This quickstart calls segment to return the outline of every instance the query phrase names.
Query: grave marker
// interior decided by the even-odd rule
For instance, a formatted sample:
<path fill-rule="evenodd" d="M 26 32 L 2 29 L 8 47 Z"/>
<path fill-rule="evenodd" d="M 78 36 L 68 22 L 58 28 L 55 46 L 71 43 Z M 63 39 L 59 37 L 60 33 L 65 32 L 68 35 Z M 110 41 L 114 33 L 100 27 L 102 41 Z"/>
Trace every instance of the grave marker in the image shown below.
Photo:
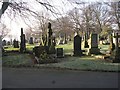
<path fill-rule="evenodd" d="M 13 44 L 14 49 L 15 48 L 19 48 L 19 42 L 14 39 Z"/>
<path fill-rule="evenodd" d="M 94 33 L 91 34 L 90 43 L 90 48 L 88 54 L 100 54 L 100 49 L 98 47 L 98 34 Z"/>
<path fill-rule="evenodd" d="M 33 44 L 33 37 L 30 37 L 29 44 Z"/>
<path fill-rule="evenodd" d="M 64 57 L 63 52 L 63 48 L 57 48 L 56 50 L 56 54 L 57 58 L 63 58 Z"/>
<path fill-rule="evenodd" d="M 3 40 L 2 43 L 3 46 L 6 46 L 6 40 Z"/>
<path fill-rule="evenodd" d="M 21 38 L 20 49 L 21 54 L 22 53 L 26 51 L 26 47 L 25 42 L 26 44 L 25 35 L 24 33 L 23 35 L 23 28 L 21 28 L 21 33 L 20 40 Z"/>
<path fill-rule="evenodd" d="M 81 40 L 82 38 L 78 35 L 77 34 L 74 38 L 74 56 L 82 56 L 81 44 Z"/>

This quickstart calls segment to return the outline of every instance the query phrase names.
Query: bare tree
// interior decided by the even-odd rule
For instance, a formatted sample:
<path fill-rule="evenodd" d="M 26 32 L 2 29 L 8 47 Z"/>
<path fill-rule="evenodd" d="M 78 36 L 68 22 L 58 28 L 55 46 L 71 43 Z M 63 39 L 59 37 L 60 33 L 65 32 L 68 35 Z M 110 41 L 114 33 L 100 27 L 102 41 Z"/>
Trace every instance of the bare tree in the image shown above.
<path fill-rule="evenodd" d="M 119 5 L 120 2 L 112 2 L 108 3 L 104 3 L 110 7 L 110 8 L 109 12 L 112 17 L 111 20 L 112 25 L 113 24 L 117 24 L 118 26 L 119 31 L 120 29 L 120 12 L 119 8 L 120 10 Z"/>
<path fill-rule="evenodd" d="M 0 35 L 2 39 L 6 36 L 7 36 L 10 31 L 4 23 L 0 23 Z"/>

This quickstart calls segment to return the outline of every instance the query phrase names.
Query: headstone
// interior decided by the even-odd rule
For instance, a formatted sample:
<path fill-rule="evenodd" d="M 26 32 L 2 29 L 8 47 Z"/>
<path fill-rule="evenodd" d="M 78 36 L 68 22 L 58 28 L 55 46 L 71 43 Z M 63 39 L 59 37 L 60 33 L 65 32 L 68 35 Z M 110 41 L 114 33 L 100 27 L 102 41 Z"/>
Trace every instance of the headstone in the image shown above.
<path fill-rule="evenodd" d="M 6 40 L 3 40 L 2 43 L 3 46 L 6 46 Z"/>
<path fill-rule="evenodd" d="M 13 44 L 14 49 L 15 48 L 19 48 L 19 42 L 14 39 Z"/>
<path fill-rule="evenodd" d="M 74 56 L 82 56 L 81 43 L 81 37 L 77 34 L 74 38 Z"/>
<path fill-rule="evenodd" d="M 63 52 L 63 48 L 57 48 L 56 50 L 56 54 L 57 58 L 63 58 L 64 57 Z"/>
<path fill-rule="evenodd" d="M 119 37 L 118 33 L 116 33 L 116 36 L 113 36 L 116 38 L 116 42 L 115 46 L 116 44 L 115 49 L 115 59 L 112 61 L 115 63 L 120 63 L 120 49 L 119 45 L 118 38 L 120 38 L 120 35 Z"/>
<path fill-rule="evenodd" d="M 90 43 L 90 48 L 88 54 L 100 54 L 100 49 L 98 47 L 98 34 L 94 33 L 91 34 Z"/>
<path fill-rule="evenodd" d="M 11 45 L 11 42 L 9 41 L 8 40 L 7 45 Z"/>
<path fill-rule="evenodd" d="M 21 28 L 21 33 L 20 40 L 21 38 L 20 49 L 21 54 L 22 53 L 26 51 L 26 43 L 25 45 L 26 41 L 25 38 L 25 34 L 23 34 L 23 28 Z"/>
<path fill-rule="evenodd" d="M 33 37 L 30 37 L 29 44 L 33 44 Z"/>

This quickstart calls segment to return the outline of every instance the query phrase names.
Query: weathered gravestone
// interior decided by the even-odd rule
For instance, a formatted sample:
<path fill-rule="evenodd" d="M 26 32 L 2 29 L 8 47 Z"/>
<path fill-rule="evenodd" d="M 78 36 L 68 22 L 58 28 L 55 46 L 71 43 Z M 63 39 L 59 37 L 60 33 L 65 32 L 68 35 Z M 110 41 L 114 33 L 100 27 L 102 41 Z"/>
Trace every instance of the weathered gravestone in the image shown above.
<path fill-rule="evenodd" d="M 20 49 L 21 54 L 22 53 L 26 51 L 26 43 L 25 45 L 26 41 L 25 38 L 25 34 L 23 34 L 23 28 L 21 28 L 21 33 L 20 40 L 21 38 Z"/>
<path fill-rule="evenodd" d="M 81 44 L 81 40 L 82 38 L 78 35 L 77 34 L 74 38 L 74 56 L 82 56 Z"/>
<path fill-rule="evenodd" d="M 19 48 L 19 42 L 14 39 L 13 44 L 14 49 L 15 48 Z"/>
<path fill-rule="evenodd" d="M 116 37 L 116 42 L 115 46 L 116 44 L 115 51 L 115 57 L 113 61 L 115 63 L 120 63 L 120 50 L 118 38 L 120 38 L 120 34 L 119 36 L 117 32 L 115 37 L 114 35 L 115 39 Z"/>
<path fill-rule="evenodd" d="M 6 40 L 3 40 L 2 43 L 3 46 L 6 46 Z"/>
<path fill-rule="evenodd" d="M 8 40 L 7 45 L 11 45 L 10 40 L 9 42 Z"/>
<path fill-rule="evenodd" d="M 30 37 L 29 44 L 33 44 L 33 37 Z"/>
<path fill-rule="evenodd" d="M 63 58 L 64 57 L 63 52 L 63 48 L 57 48 L 56 51 L 56 57 L 59 58 Z"/>
<path fill-rule="evenodd" d="M 91 34 L 90 43 L 90 48 L 88 54 L 100 54 L 100 49 L 98 47 L 98 34 L 94 33 Z"/>

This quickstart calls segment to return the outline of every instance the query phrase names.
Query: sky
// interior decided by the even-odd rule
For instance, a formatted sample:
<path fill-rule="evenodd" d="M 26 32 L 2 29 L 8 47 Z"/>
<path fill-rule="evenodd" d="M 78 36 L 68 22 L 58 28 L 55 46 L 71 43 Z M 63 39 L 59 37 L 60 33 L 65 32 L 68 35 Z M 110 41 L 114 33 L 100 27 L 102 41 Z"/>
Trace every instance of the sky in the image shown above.
<path fill-rule="evenodd" d="M 17 17 L 17 21 L 13 16 L 13 20 L 12 20 L 8 17 L 6 13 L 2 16 L 1 20 L 7 25 L 7 26 L 11 31 L 12 32 L 8 33 L 12 35 L 14 39 L 20 40 L 20 30 L 21 28 L 26 29 L 28 27 L 21 18 Z M 50 0 L 52 5 L 54 5 L 57 9 L 56 13 L 57 12 L 63 14 L 63 15 L 68 11 L 72 9 L 74 8 L 72 7 L 76 7 L 76 6 L 68 2 L 69 1 L 75 1 L 76 0 L 70 0 L 66 1 L 68 0 Z M 45 11 L 45 7 L 44 9 L 41 5 L 38 5 L 38 4 L 34 2 L 34 0 L 22 0 L 28 2 L 29 1 L 29 6 L 33 8 L 32 9 L 36 10 L 37 11 Z M 92 2 L 99 1 L 97 2 L 105 1 L 109 1 L 107 2 L 111 1 L 109 2 L 114 1 L 119 1 L 117 0 L 83 0 L 86 2 Z M 50 15 L 52 19 L 56 18 L 51 14 L 52 15 Z M 10 40 L 10 39 L 6 37 L 5 39 Z M 0 4 L 0 9 L 1 7 L 1 2 Z M 42 0 L 45 1 L 49 1 L 47 0 Z M 77 0 L 76 1 L 80 1 L 81 0 Z"/>

